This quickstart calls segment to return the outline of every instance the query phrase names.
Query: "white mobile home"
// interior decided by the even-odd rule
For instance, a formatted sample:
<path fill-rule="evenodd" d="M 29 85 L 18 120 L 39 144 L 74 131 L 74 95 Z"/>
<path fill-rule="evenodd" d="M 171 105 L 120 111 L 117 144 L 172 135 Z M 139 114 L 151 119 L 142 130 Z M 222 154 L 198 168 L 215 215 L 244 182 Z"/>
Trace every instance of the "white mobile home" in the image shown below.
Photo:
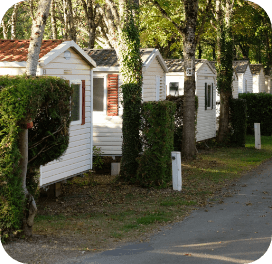
<path fill-rule="evenodd" d="M 122 117 L 123 111 L 121 101 L 121 95 L 120 87 L 122 84 L 121 74 L 119 72 L 119 64 L 115 50 L 109 49 L 103 49 L 99 50 L 91 49 L 85 50 L 87 53 L 97 63 L 97 67 L 94 71 L 94 94 L 93 115 L 94 119 L 93 124 L 93 144 L 102 150 L 102 155 L 111 156 L 122 156 Z M 150 101 L 163 100 L 166 98 L 165 83 L 165 74 L 167 71 L 167 67 L 161 55 L 157 49 L 141 49 L 140 51 L 143 64 L 143 76 L 142 97 L 143 101 Z"/>
<path fill-rule="evenodd" d="M 197 129 L 196 140 L 200 141 L 215 137 L 216 135 L 216 103 L 215 99 L 216 95 L 215 83 L 216 79 L 216 74 L 213 68 L 207 60 L 196 60 L 195 63 L 196 90 L 196 94 L 198 98 Z M 184 60 L 180 59 L 169 59 L 165 61 L 168 68 L 168 72 L 166 75 L 167 95 L 184 95 Z"/>
<path fill-rule="evenodd" d="M 233 65 L 237 73 L 238 77 L 238 93 L 245 93 L 249 92 L 252 93 L 253 91 L 253 77 L 250 68 L 250 64 L 248 60 L 238 60 L 233 62 Z"/>
<path fill-rule="evenodd" d="M 42 43 L 37 72 L 38 76 L 56 76 L 67 80 L 74 85 L 79 96 L 79 100 L 78 109 L 74 109 L 78 114 L 76 118 L 71 122 L 70 129 L 70 137 L 68 149 L 62 157 L 58 160 L 53 161 L 40 168 L 40 186 L 45 186 L 65 179 L 87 171 L 92 168 L 92 78 L 93 68 L 96 67 L 96 63 L 73 41 L 51 40 L 43 40 Z M 29 40 L 0 40 L 0 75 L 19 75 L 25 73 L 27 56 L 29 44 Z"/>
<path fill-rule="evenodd" d="M 262 64 L 252 64 L 251 63 L 250 68 L 253 78 L 253 93 L 266 92 L 265 82 L 265 78 L 264 69 Z"/>

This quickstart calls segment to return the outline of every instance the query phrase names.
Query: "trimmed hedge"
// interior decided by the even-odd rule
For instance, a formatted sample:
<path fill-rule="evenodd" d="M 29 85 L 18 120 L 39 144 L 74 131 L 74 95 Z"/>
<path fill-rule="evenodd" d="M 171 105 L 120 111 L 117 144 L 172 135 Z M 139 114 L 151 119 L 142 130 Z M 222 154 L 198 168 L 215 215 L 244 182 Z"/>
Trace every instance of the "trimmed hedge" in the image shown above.
<path fill-rule="evenodd" d="M 261 131 L 261 135 L 267 136 L 271 136 L 272 134 L 272 96 L 271 94 L 263 93 L 248 93 L 246 94 L 239 94 L 239 98 L 241 99 L 245 99 L 247 104 L 247 133 L 250 134 L 254 134 L 254 123 L 260 123 Z"/>
<path fill-rule="evenodd" d="M 51 161 L 61 156 L 68 146 L 69 140 L 69 131 L 71 104 L 70 99 L 73 90 L 63 79 L 52 77 L 27 77 L 26 75 L 13 77 L 5 76 L 0 76 L 0 228 L 2 239 L 6 238 L 10 232 L 21 230 L 24 210 L 23 203 L 24 198 L 20 172 L 19 162 L 21 157 L 18 144 L 18 137 L 21 130 L 20 125 L 27 118 L 31 117 L 34 123 L 34 127 L 29 130 L 29 162 L 26 182 L 28 191 L 33 195 L 37 188 L 38 170 L 39 166 Z"/>
<path fill-rule="evenodd" d="M 240 146 L 244 147 L 246 142 L 246 138 L 247 118 L 247 104 L 245 99 L 238 98 L 236 99 L 232 98 L 231 100 L 230 98 L 230 116 L 231 136 L 231 142 L 238 146 Z"/>
<path fill-rule="evenodd" d="M 176 105 L 172 102 L 166 101 L 158 101 L 154 102 L 146 102 L 142 104 L 141 115 L 141 124 L 140 128 L 144 154 L 138 158 L 139 167 L 138 168 L 136 181 L 141 185 L 145 187 L 158 186 L 162 188 L 166 187 L 172 178 L 171 155 L 171 151 L 173 151 L 174 131 L 174 117 Z"/>
<path fill-rule="evenodd" d="M 184 111 L 183 107 L 184 95 L 180 96 L 174 96 L 168 95 L 166 98 L 167 101 L 170 101 L 175 103 L 176 105 L 176 109 L 174 115 L 175 120 L 174 135 L 174 150 L 176 151 L 180 151 L 181 153 L 182 145 L 183 125 L 183 111 Z M 197 120 L 198 102 L 198 98 L 199 97 L 195 96 L 195 132 L 196 130 Z"/>

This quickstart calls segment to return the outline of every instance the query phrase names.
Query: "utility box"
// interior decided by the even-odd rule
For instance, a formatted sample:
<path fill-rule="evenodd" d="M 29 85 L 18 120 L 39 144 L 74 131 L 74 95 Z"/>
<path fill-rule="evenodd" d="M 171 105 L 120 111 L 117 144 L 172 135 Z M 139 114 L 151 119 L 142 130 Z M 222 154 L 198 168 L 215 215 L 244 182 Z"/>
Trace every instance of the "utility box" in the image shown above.
<path fill-rule="evenodd" d="M 181 152 L 173 151 L 175 152 L 171 152 L 172 164 L 172 178 L 173 190 L 176 190 L 181 191 L 182 187 L 182 178 L 181 161 Z"/>
<path fill-rule="evenodd" d="M 254 127 L 255 141 L 255 148 L 257 149 L 261 149 L 261 134 L 260 127 L 260 123 L 254 123 Z"/>
<path fill-rule="evenodd" d="M 120 161 L 119 163 L 115 162 L 117 163 L 111 163 L 111 176 L 115 176 L 120 174 Z"/>

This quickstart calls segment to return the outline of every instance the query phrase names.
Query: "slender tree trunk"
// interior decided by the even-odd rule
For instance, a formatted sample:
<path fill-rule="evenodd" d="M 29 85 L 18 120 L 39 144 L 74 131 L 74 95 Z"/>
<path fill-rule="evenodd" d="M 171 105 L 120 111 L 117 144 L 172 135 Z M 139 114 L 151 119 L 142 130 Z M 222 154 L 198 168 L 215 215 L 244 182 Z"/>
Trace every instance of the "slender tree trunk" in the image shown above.
<path fill-rule="evenodd" d="M 232 89 L 233 67 L 232 68 L 233 60 L 233 46 L 234 46 L 232 34 L 232 21 L 231 23 L 232 15 L 232 5 L 230 0 L 226 0 L 225 6 L 221 0 L 216 0 L 216 15 L 218 27 L 217 40 L 217 85 L 220 96 L 220 114 L 219 121 L 218 142 L 224 142 L 228 140 L 229 132 L 229 103 L 232 96 Z"/>
<path fill-rule="evenodd" d="M 18 3 L 14 5 L 13 10 L 11 17 L 11 38 L 12 40 L 16 39 L 16 33 L 17 17 L 18 4 L 19 5 Z"/>
<path fill-rule="evenodd" d="M 36 76 L 37 67 L 38 63 L 39 56 L 44 30 L 49 11 L 51 0 L 40 0 L 37 11 L 35 20 L 33 20 L 31 38 L 28 51 L 28 57 L 27 61 L 26 70 L 27 75 Z M 28 131 L 26 128 L 27 123 L 29 122 L 29 118 L 26 118 L 22 123 L 23 128 L 19 136 L 19 143 L 22 159 L 20 160 L 21 176 L 23 180 L 23 189 L 25 193 L 26 203 L 25 213 L 23 221 L 23 231 L 26 236 L 32 236 L 32 228 L 34 223 L 34 219 L 37 212 L 37 209 L 35 201 L 32 195 L 28 191 L 26 187 L 26 178 L 28 159 Z"/>
<path fill-rule="evenodd" d="M 68 15 L 67 4 L 66 0 L 63 0 L 63 9 L 64 25 L 64 37 L 67 41 L 68 37 L 68 33 L 69 29 L 68 24 Z"/>
<path fill-rule="evenodd" d="M 69 33 L 68 31 L 69 37 L 70 39 L 75 41 L 76 43 L 76 28 L 75 30 L 73 15 L 72 4 L 71 0 L 67 0 L 67 11 L 68 11 L 67 13 L 69 29 Z"/>
<path fill-rule="evenodd" d="M 28 57 L 27 61 L 26 70 L 27 75 L 37 76 L 36 75 L 37 68 L 39 56 L 42 41 L 45 27 L 49 12 L 51 1 L 52 0 L 40 0 L 37 11 L 37 14 L 34 21 L 33 22 L 32 26 L 30 42 L 28 52 Z"/>
<path fill-rule="evenodd" d="M 198 0 L 184 0 L 185 14 L 185 26 L 183 40 L 184 69 L 184 108 L 185 110 L 183 114 L 183 128 L 182 151 L 183 155 L 185 159 L 192 159 L 196 155 L 195 136 L 195 71 L 195 61 L 196 39 L 195 35 L 197 19 L 198 7 Z"/>
<path fill-rule="evenodd" d="M 2 19 L 2 23 L 1 24 L 3 31 L 3 38 L 6 39 L 8 38 L 7 35 L 8 32 L 7 27 L 4 21 L 4 19 Z"/>
<path fill-rule="evenodd" d="M 51 21 L 52 37 L 53 39 L 57 39 L 57 32 L 56 19 L 56 15 L 55 8 L 56 10 L 55 4 L 55 0 L 52 0 L 51 5 Z"/>

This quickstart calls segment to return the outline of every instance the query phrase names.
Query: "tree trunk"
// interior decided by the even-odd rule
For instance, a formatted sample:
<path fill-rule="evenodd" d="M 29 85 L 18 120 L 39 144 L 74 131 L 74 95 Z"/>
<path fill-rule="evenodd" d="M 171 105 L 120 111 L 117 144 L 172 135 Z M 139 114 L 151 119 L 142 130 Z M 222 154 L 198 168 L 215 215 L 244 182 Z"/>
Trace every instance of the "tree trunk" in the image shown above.
<path fill-rule="evenodd" d="M 185 26 L 183 40 L 184 69 L 184 103 L 183 126 L 182 153 L 185 159 L 190 159 L 194 158 L 196 154 L 195 137 L 195 72 L 195 61 L 196 39 L 195 35 L 197 19 L 198 7 L 198 0 L 184 0 L 185 14 Z"/>
<path fill-rule="evenodd" d="M 52 39 L 57 39 L 57 33 L 56 18 L 55 7 L 56 9 L 55 4 L 55 0 L 52 0 L 51 5 L 51 23 L 52 35 Z"/>
<path fill-rule="evenodd" d="M 37 67 L 42 40 L 47 17 L 48 17 L 51 0 L 40 0 L 37 11 L 36 17 L 33 21 L 31 34 L 31 38 L 28 51 L 28 56 L 26 68 L 27 75 L 36 76 Z M 28 191 L 26 187 L 26 179 L 28 159 L 28 131 L 26 126 L 29 121 L 29 117 L 22 122 L 23 128 L 19 135 L 19 146 L 22 157 L 20 161 L 21 175 L 23 182 L 22 181 L 23 186 L 22 186 L 25 193 L 26 202 L 25 213 L 23 221 L 23 231 L 26 236 L 32 236 L 32 227 L 34 223 L 34 219 L 37 212 L 37 209 L 35 201 L 32 195 Z"/>
<path fill-rule="evenodd" d="M 18 3 L 14 5 L 13 10 L 11 17 L 11 38 L 12 40 L 16 39 L 16 32 L 17 16 L 18 5 L 19 5 Z"/>
<path fill-rule="evenodd" d="M 69 33 L 68 31 L 69 37 L 70 39 L 76 42 L 76 28 L 75 30 L 73 15 L 72 4 L 71 0 L 67 0 L 67 11 L 68 17 Z"/>
<path fill-rule="evenodd" d="M 217 86 L 220 96 L 220 107 L 219 128 L 217 140 L 221 143 L 228 141 L 229 131 L 229 102 L 232 95 L 233 61 L 233 46 L 234 46 L 232 34 L 232 25 L 231 21 L 233 12 L 232 7 L 231 1 L 227 0 L 224 6 L 221 0 L 216 0 L 216 17 L 218 26 L 217 37 Z"/>
<path fill-rule="evenodd" d="M 45 27 L 46 21 L 49 13 L 50 3 L 51 5 L 51 0 L 40 0 L 37 11 L 35 19 L 33 22 L 32 26 L 30 42 L 28 52 L 28 56 L 26 68 L 26 73 L 27 75 L 36 76 L 37 67 L 38 63 L 39 55 Z"/>
<path fill-rule="evenodd" d="M 64 24 L 64 39 L 66 39 L 67 41 L 68 37 L 68 33 L 69 29 L 68 24 L 68 15 L 67 4 L 66 0 L 63 0 L 63 8 Z"/>
<path fill-rule="evenodd" d="M 6 39 L 8 38 L 7 35 L 8 32 L 7 27 L 4 21 L 4 19 L 3 17 L 1 25 L 3 30 L 3 38 Z"/>

